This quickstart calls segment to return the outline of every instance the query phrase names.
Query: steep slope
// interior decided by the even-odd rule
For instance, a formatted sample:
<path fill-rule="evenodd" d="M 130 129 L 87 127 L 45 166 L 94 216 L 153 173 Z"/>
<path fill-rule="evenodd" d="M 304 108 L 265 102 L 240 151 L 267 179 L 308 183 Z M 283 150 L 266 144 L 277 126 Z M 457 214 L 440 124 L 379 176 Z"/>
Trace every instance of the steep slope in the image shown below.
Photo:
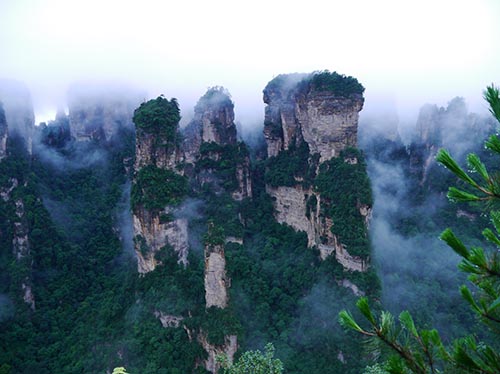
<path fill-rule="evenodd" d="M 110 142 L 122 129 L 133 130 L 134 126 L 132 119 L 134 110 L 140 103 L 143 95 L 136 90 L 126 86 L 110 85 L 96 85 L 80 83 L 71 85 L 68 94 L 69 119 L 72 138 L 78 141 L 83 141 L 90 140 L 100 142 Z"/>
<path fill-rule="evenodd" d="M 195 115 L 184 131 L 184 148 L 187 167 L 187 171 L 196 182 L 195 189 L 200 190 L 205 184 L 217 193 L 229 192 L 235 200 L 241 200 L 252 196 L 249 153 L 245 144 L 237 141 L 237 133 L 234 121 L 234 105 L 228 92 L 222 87 L 213 87 L 208 90 L 199 100 L 195 107 Z"/>
<path fill-rule="evenodd" d="M 172 246 L 177 253 L 179 262 L 187 264 L 188 245 L 187 240 L 187 220 L 174 218 L 175 206 L 179 204 L 187 193 L 187 179 L 183 174 L 179 127 L 180 114 L 178 105 L 174 98 L 169 101 L 161 96 L 156 99 L 142 104 L 134 113 L 134 121 L 136 125 L 136 150 L 131 202 L 133 212 L 135 249 L 138 257 L 138 269 L 141 274 L 154 270 L 159 263 L 155 256 L 166 245 Z"/>
<path fill-rule="evenodd" d="M 33 106 L 30 93 L 26 85 L 22 82 L 11 80 L 0 80 L 0 100 L 3 104 L 7 123 L 8 123 L 9 134 L 14 135 L 18 135 L 23 142 L 25 147 L 30 155 L 32 152 L 32 144 L 34 124 L 35 120 Z"/>
<path fill-rule="evenodd" d="M 7 150 L 7 144 L 8 130 L 7 123 L 4 110 L 3 105 L 0 101 L 0 160 L 1 160 L 6 156 Z"/>
<path fill-rule="evenodd" d="M 366 229 L 371 209 L 370 189 L 362 156 L 352 148 L 357 144 L 358 113 L 363 105 L 363 88 L 354 78 L 326 72 L 309 75 L 281 75 L 269 83 L 264 91 L 264 102 L 267 103 L 264 130 L 270 158 L 267 163 L 266 180 L 266 191 L 274 198 L 275 215 L 278 222 L 286 223 L 295 229 L 307 233 L 309 246 L 319 248 L 322 260 L 333 254 L 347 271 L 366 271 L 369 261 L 368 239 L 360 244 L 359 237 L 367 237 Z M 349 179 L 352 185 L 344 186 L 350 190 L 350 202 L 342 202 L 344 197 L 328 191 Z M 344 204 L 341 209 L 348 209 L 351 215 L 338 212 L 339 204 Z M 349 235 L 357 238 L 349 242 Z M 342 195 L 343 189 L 337 189 Z"/>
<path fill-rule="evenodd" d="M 274 144 L 288 144 L 266 160 L 251 162 L 248 147 L 238 139 L 234 118 L 234 104 L 225 88 L 211 87 L 196 105 L 194 118 L 181 135 L 179 128 L 179 108 L 175 99 L 158 98 L 142 103 L 134 112 L 135 129 L 123 125 L 126 111 L 106 100 L 87 98 L 72 103 L 68 117 L 60 112 L 55 120 L 38 129 L 31 169 L 34 189 L 21 191 L 5 177 L 1 196 L 24 197 L 24 218 L 18 217 L 14 198 L 0 206 L 0 215 L 26 221 L 33 269 L 9 268 L 14 254 L 3 251 L 0 260 L 2 266 L 0 296 L 15 291 L 19 315 L 1 320 L 0 366 L 7 362 L 16 373 L 38 370 L 42 373 L 107 372 L 122 365 L 132 372 L 218 373 L 217 354 L 226 354 L 231 360 L 238 352 L 262 347 L 265 342 L 273 342 L 288 372 L 358 373 L 364 365 L 357 344 L 350 342 L 337 325 L 337 312 L 363 293 L 376 297 L 380 288 L 369 259 L 366 229 L 371 203 L 362 154 L 354 148 L 357 112 L 362 103 L 359 88 L 354 80 L 328 73 L 315 81 L 313 75 L 305 75 L 291 86 L 290 101 L 272 104 L 272 111 L 285 112 L 287 104 L 295 107 L 287 125 L 288 141 L 282 137 L 283 129 L 266 116 L 266 127 L 275 126 L 280 137 Z M 36 307 L 34 311 L 23 299 L 22 284 L 29 273 Z M 1 220 L 0 227 L 10 251 L 15 228 Z M 342 87 L 341 92 L 332 91 L 330 77 Z M 4 174 L 16 178 L 14 165 L 10 165 Z M 17 177 L 19 187 L 25 181 Z"/>
<path fill-rule="evenodd" d="M 31 245 L 29 236 L 32 226 L 29 221 L 29 206 L 33 204 L 32 196 L 28 196 L 32 189 L 29 165 L 29 158 L 32 151 L 32 137 L 34 118 L 30 95 L 23 83 L 12 81 L 1 81 L 0 86 L 0 165 L 1 169 L 0 188 L 0 194 L 2 201 L 1 209 L 4 213 L 4 228 L 0 230 L 7 242 L 3 250 L 11 252 L 15 262 L 15 266 L 21 275 L 16 278 L 12 285 L 14 293 L 22 296 L 22 300 L 33 310 L 35 309 L 35 297 L 33 291 L 33 275 Z M 5 104 L 5 112 L 1 103 L 2 99 Z"/>

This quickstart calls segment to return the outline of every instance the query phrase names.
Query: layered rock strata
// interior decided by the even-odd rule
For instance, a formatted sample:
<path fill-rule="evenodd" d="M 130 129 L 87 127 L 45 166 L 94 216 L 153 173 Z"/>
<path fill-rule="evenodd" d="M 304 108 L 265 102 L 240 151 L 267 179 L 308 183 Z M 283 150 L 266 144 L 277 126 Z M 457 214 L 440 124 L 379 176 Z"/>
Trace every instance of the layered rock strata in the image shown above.
<path fill-rule="evenodd" d="M 265 124 L 264 133 L 266 140 L 269 157 L 276 156 L 281 151 L 289 149 L 291 145 L 304 141 L 308 144 L 311 154 L 320 154 L 320 163 L 338 155 L 339 152 L 349 146 L 356 148 L 359 113 L 363 106 L 364 100 L 361 92 L 355 92 L 347 94 L 325 89 L 319 91 L 311 82 L 314 76 L 292 74 L 279 76 L 269 83 L 264 90 L 264 101 L 267 105 L 265 112 Z"/>
<path fill-rule="evenodd" d="M 222 230 L 211 222 L 209 222 L 207 234 L 205 238 L 205 248 L 204 252 L 205 262 L 204 280 L 206 308 L 214 307 L 224 309 L 228 306 L 229 299 L 228 290 L 230 286 L 230 279 L 226 272 L 226 262 L 224 248 L 226 242 L 234 238 L 225 238 Z M 216 361 L 216 357 L 223 353 L 231 363 L 238 348 L 237 335 L 225 335 L 223 345 L 216 345 L 212 344 L 208 341 L 205 333 L 200 330 L 198 340 L 206 352 L 208 356 L 204 363 L 205 368 L 212 373 L 217 373 L 219 370 L 219 365 Z"/>
<path fill-rule="evenodd" d="M 336 222 L 325 213 L 333 203 L 328 199 L 324 199 L 320 191 L 316 188 L 314 179 L 318 174 L 322 164 L 340 155 L 343 150 L 357 146 L 358 114 L 363 106 L 362 86 L 352 78 L 340 76 L 335 73 L 320 73 L 321 81 L 314 75 L 296 74 L 279 76 L 269 83 L 264 91 L 264 101 L 267 105 L 265 112 L 265 126 L 264 131 L 269 159 L 268 164 L 272 169 L 273 163 L 285 154 L 289 157 L 307 157 L 302 168 L 310 168 L 309 173 L 299 169 L 301 175 L 294 175 L 291 183 L 289 178 L 266 183 L 266 191 L 274 199 L 275 217 L 278 222 L 287 224 L 298 231 L 303 231 L 307 234 L 308 246 L 318 248 L 323 260 L 333 254 L 338 262 L 348 271 L 366 271 L 369 259 L 359 256 L 350 255 L 348 246 L 342 243 L 342 238 L 334 234 L 332 229 Z M 363 220 L 360 224 L 367 226 L 372 207 L 358 202 L 357 208 Z M 344 164 L 357 165 L 358 161 L 356 157 L 345 157 Z M 323 84 L 325 79 L 340 81 L 339 90 L 336 85 Z M 307 149 L 309 153 L 305 155 L 297 153 L 299 149 Z"/>
<path fill-rule="evenodd" d="M 184 142 L 183 147 L 188 174 L 197 181 L 198 186 L 209 184 L 216 193 L 229 192 L 236 201 L 252 196 L 252 188 L 250 170 L 250 159 L 245 145 L 237 140 L 237 132 L 234 120 L 234 105 L 227 90 L 221 87 L 212 87 L 200 99 L 195 107 L 193 119 L 184 130 Z M 220 187 L 222 173 L 225 177 L 229 176 L 235 182 L 223 188 Z"/>

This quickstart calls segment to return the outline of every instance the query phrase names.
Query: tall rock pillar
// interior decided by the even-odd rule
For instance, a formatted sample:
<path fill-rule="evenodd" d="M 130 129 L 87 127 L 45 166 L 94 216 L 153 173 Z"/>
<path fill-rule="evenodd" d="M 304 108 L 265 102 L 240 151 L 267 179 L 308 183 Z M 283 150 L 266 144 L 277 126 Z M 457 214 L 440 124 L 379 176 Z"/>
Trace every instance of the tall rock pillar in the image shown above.
<path fill-rule="evenodd" d="M 137 254 L 138 262 L 138 272 L 144 273 L 154 270 L 158 263 L 155 255 L 166 246 L 170 246 L 177 252 L 179 262 L 187 264 L 188 245 L 187 220 L 182 218 L 176 218 L 176 207 L 183 199 L 187 192 L 187 179 L 183 174 L 182 163 L 183 159 L 180 147 L 179 121 L 180 117 L 178 104 L 175 99 L 168 100 L 162 96 L 144 103 L 134 112 L 134 122 L 136 126 L 136 155 L 131 200 L 133 215 L 135 249 Z"/>

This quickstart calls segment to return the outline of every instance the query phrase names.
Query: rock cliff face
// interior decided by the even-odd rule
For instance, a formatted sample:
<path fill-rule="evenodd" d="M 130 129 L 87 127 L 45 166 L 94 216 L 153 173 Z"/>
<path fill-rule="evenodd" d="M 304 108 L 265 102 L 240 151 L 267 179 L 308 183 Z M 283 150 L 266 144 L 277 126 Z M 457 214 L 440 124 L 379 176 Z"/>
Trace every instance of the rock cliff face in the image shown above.
<path fill-rule="evenodd" d="M 194 109 L 194 117 L 192 121 L 188 126 L 191 135 L 187 144 L 188 148 L 187 154 L 196 157 L 200 145 L 204 142 L 208 143 L 212 142 L 225 145 L 235 145 L 237 141 L 237 134 L 234 122 L 234 105 L 227 91 L 221 87 L 215 87 L 209 89 L 199 100 Z"/>
<path fill-rule="evenodd" d="M 287 224 L 298 231 L 304 231 L 307 235 L 309 247 L 317 247 L 323 260 L 333 254 L 338 262 L 348 271 L 366 271 L 368 264 L 368 257 L 350 255 L 348 246 L 342 243 L 343 238 L 338 234 L 334 234 L 334 226 L 339 224 L 328 213 L 336 202 L 331 197 L 324 198 L 317 182 L 323 164 L 335 157 L 339 157 L 342 151 L 357 145 L 358 114 L 363 105 L 362 86 L 352 78 L 348 78 L 331 73 L 321 73 L 308 75 L 279 76 L 269 83 L 264 91 L 264 101 L 267 105 L 265 112 L 265 135 L 269 159 L 268 164 L 274 178 L 267 181 L 266 191 L 274 199 L 275 217 L 278 222 Z M 302 162 L 290 172 L 295 172 L 292 179 L 285 177 L 277 178 L 276 162 L 282 162 L 282 166 L 295 162 Z M 360 219 L 359 224 L 366 227 L 371 213 L 371 207 L 358 201 L 354 203 Z M 357 166 L 358 160 L 356 156 L 344 156 L 343 164 Z M 281 160 L 286 153 L 288 160 Z M 299 148 L 307 152 L 298 153 Z M 338 167 L 345 168 L 341 163 Z"/>
<path fill-rule="evenodd" d="M 438 149 L 443 147 L 451 151 L 454 157 L 460 158 L 467 153 L 467 149 L 482 141 L 490 134 L 495 131 L 493 127 L 485 126 L 485 122 L 480 120 L 479 116 L 468 113 L 465 102 L 463 98 L 456 97 L 449 102 L 446 108 L 428 104 L 423 106 L 420 110 L 415 129 L 415 135 L 409 148 L 410 163 L 409 164 L 410 172 L 417 177 L 422 186 L 426 181 L 429 170 L 434 163 L 434 159 Z"/>
<path fill-rule="evenodd" d="M 32 268 L 33 262 L 31 254 L 29 237 L 30 229 L 25 209 L 24 199 L 17 197 L 15 191 L 21 184 L 17 178 L 11 177 L 0 188 L 0 196 L 5 203 L 10 204 L 15 214 L 12 223 L 12 253 L 15 260 L 19 265 L 27 270 L 19 285 L 23 300 L 27 303 L 32 310 L 35 310 L 35 299 L 32 289 Z M 0 101 L 0 163 L 7 155 L 7 138 L 10 132 L 16 136 L 22 136 L 24 141 L 24 146 L 29 147 L 27 150 L 31 153 L 31 133 L 27 130 L 31 127 L 17 129 L 17 125 L 28 124 L 28 118 L 22 118 L 29 110 L 22 105 L 27 104 L 21 98 L 19 102 L 15 102 L 18 98 L 14 96 L 11 100 L 10 107 L 12 113 L 10 117 L 16 127 L 11 131 Z"/>
<path fill-rule="evenodd" d="M 363 106 L 364 100 L 361 92 L 354 91 L 347 94 L 337 91 L 323 88 L 315 84 L 313 76 L 303 75 L 280 75 L 268 84 L 264 91 L 264 102 L 268 104 L 265 110 L 265 125 L 264 132 L 267 143 L 269 157 L 276 156 L 280 151 L 289 149 L 292 144 L 304 141 L 308 144 L 311 154 L 320 154 L 320 163 L 338 155 L 340 151 L 349 146 L 353 147 L 357 146 L 357 133 L 359 113 Z"/>
<path fill-rule="evenodd" d="M 205 237 L 205 244 L 204 255 L 205 259 L 204 280 L 206 308 L 214 307 L 224 309 L 228 306 L 229 299 L 228 292 L 230 285 L 230 279 L 226 272 L 226 260 L 224 250 L 225 243 L 234 238 L 225 238 L 222 230 L 214 225 L 213 222 L 209 222 L 207 234 Z M 225 354 L 231 363 L 238 348 L 237 335 L 228 335 L 224 336 L 224 343 L 220 346 L 209 343 L 204 332 L 200 330 L 198 340 L 207 353 L 208 357 L 204 363 L 205 368 L 212 373 L 217 373 L 219 369 L 219 365 L 216 361 L 216 357 L 221 354 Z"/>
<path fill-rule="evenodd" d="M 71 134 L 69 118 L 63 110 L 59 110 L 54 121 L 49 121 L 49 123 L 42 123 L 37 126 L 35 131 L 38 138 L 42 144 L 51 148 L 56 149 L 61 149 L 65 147 L 71 140 Z"/>
<path fill-rule="evenodd" d="M 134 211 L 133 222 L 135 236 L 134 240 L 138 262 L 138 271 L 141 273 L 146 273 L 154 270 L 159 263 L 154 256 L 166 245 L 172 246 L 178 255 L 179 262 L 187 265 L 188 247 L 188 223 L 186 219 L 180 218 L 163 224 L 160 217 L 164 214 L 175 214 L 175 209 L 167 207 L 161 212 L 155 212 L 142 208 L 138 208 Z"/>
<path fill-rule="evenodd" d="M 196 180 L 199 187 L 209 183 L 216 192 L 226 191 L 231 193 L 234 199 L 239 200 L 252 196 L 252 190 L 250 172 L 250 159 L 245 145 L 237 140 L 237 132 L 234 120 L 234 105 L 227 90 L 221 87 L 209 88 L 206 94 L 202 96 L 195 107 L 193 120 L 189 123 L 184 132 L 185 140 L 183 146 L 187 168 L 187 173 Z M 230 177 L 234 183 L 226 184 L 224 188 L 220 188 L 221 180 Z"/>
<path fill-rule="evenodd" d="M 224 238 L 219 237 L 213 224 L 209 223 L 207 238 L 205 245 L 204 255 L 205 257 L 205 277 L 204 275 L 205 292 L 206 308 L 209 308 L 213 306 L 223 309 L 227 307 L 228 303 L 228 289 L 230 285 L 230 280 L 226 273 L 226 263 L 224 249 Z"/>
<path fill-rule="evenodd" d="M 10 80 L 0 80 L 0 100 L 3 104 L 9 136 L 16 134 L 22 138 L 25 144 L 26 149 L 30 155 L 32 152 L 32 146 L 34 126 L 34 112 L 30 93 L 28 89 L 23 83 Z"/>
<path fill-rule="evenodd" d="M 204 367 L 210 372 L 214 374 L 218 373 L 220 368 L 220 364 L 216 360 L 217 356 L 221 355 L 225 355 L 229 362 L 233 362 L 234 356 L 238 349 L 237 336 L 235 335 L 230 335 L 225 337 L 224 344 L 221 346 L 215 346 L 209 343 L 207 339 L 205 334 L 202 332 L 198 337 L 199 342 L 206 352 L 207 352 L 208 356 L 204 362 Z"/>
<path fill-rule="evenodd" d="M 180 118 L 178 105 L 174 98 L 170 101 L 162 97 L 155 99 L 143 104 L 135 111 L 134 120 L 136 127 L 136 154 L 134 180 L 132 195 L 134 236 L 134 240 L 138 261 L 138 272 L 144 273 L 154 270 L 158 263 L 155 257 L 160 250 L 168 244 L 177 252 L 180 263 L 187 264 L 188 244 L 188 224 L 186 219 L 180 218 L 175 218 L 176 208 L 183 196 L 185 185 L 181 163 L 183 159 L 180 147 L 180 137 L 178 125 Z"/>
<path fill-rule="evenodd" d="M 7 152 L 6 147 L 7 143 L 8 131 L 7 123 L 2 103 L 0 101 L 0 160 L 1 160 L 6 156 Z"/>
<path fill-rule="evenodd" d="M 123 87 L 113 87 L 101 88 L 96 86 L 80 85 L 71 86 L 68 95 L 69 119 L 72 138 L 78 141 L 92 140 L 102 142 L 100 141 L 108 142 L 123 128 L 130 129 L 134 128 L 132 120 L 134 109 L 140 104 L 140 94 Z"/>
<path fill-rule="evenodd" d="M 13 237 L 12 247 L 14 256 L 17 262 L 26 262 L 29 268 L 31 268 L 32 262 L 30 250 L 29 236 L 29 228 L 25 212 L 24 202 L 20 199 L 15 201 L 15 213 L 18 219 L 14 224 Z M 23 296 L 23 300 L 29 305 L 32 310 L 35 310 L 35 301 L 32 289 L 30 276 L 26 275 L 21 285 Z"/>

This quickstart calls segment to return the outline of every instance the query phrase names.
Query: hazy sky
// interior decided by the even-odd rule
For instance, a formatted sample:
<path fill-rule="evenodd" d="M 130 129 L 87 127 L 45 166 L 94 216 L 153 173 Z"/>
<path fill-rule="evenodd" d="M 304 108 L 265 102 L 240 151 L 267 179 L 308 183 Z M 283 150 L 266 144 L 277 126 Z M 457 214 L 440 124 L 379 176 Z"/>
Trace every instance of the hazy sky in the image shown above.
<path fill-rule="evenodd" d="M 0 77 L 17 79 L 26 82 L 32 91 L 38 121 L 53 112 L 65 95 L 68 84 L 77 80 L 126 80 L 147 91 L 151 97 L 161 94 L 178 98 L 185 117 L 208 86 L 223 85 L 231 92 L 236 106 L 236 117 L 243 122 L 259 122 L 263 116 L 262 90 L 268 81 L 280 73 L 303 72 L 326 69 L 355 77 L 366 87 L 366 111 L 395 104 L 402 110 L 429 102 L 445 105 L 454 96 L 464 96 L 472 110 L 480 110 L 482 106 L 481 93 L 487 84 L 500 82 L 500 0 L 310 0 L 304 1 L 250 0 L 177 0 L 0 0 Z"/>

